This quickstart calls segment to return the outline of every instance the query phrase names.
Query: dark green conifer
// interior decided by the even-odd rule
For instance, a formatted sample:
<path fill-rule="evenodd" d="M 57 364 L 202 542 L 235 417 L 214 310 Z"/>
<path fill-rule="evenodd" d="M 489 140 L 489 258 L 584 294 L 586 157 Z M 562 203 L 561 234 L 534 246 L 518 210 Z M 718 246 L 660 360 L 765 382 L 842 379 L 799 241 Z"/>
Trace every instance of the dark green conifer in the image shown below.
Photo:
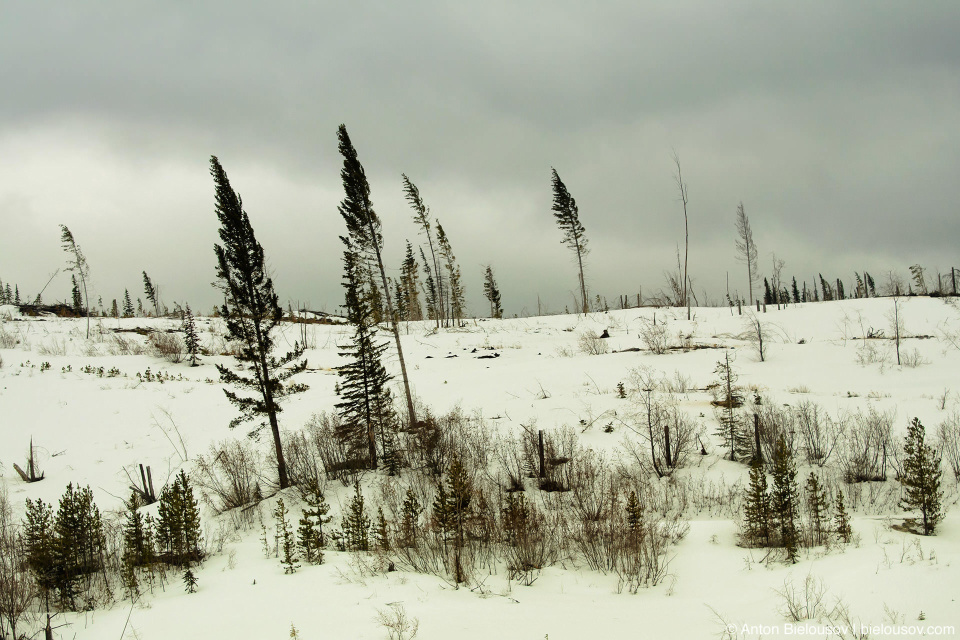
<path fill-rule="evenodd" d="M 143 271 L 143 278 L 145 294 L 148 301 L 152 303 L 154 307 L 156 316 L 159 317 L 160 313 L 158 297 L 158 293 L 151 280 L 145 271 Z"/>
<path fill-rule="evenodd" d="M 216 186 L 216 213 L 221 225 L 219 235 L 223 244 L 214 246 L 217 262 L 217 284 L 226 299 L 219 314 L 225 320 L 228 337 L 242 345 L 236 359 L 251 373 L 238 372 L 231 367 L 218 364 L 217 368 L 222 382 L 253 394 L 242 396 L 224 388 L 227 398 L 241 414 L 230 422 L 231 428 L 249 420 L 266 418 L 273 438 L 279 488 L 286 488 L 289 484 L 278 419 L 281 399 L 308 389 L 305 384 L 291 382 L 290 377 L 306 369 L 306 360 L 301 360 L 305 346 L 295 342 L 293 349 L 280 357 L 272 355 L 275 343 L 272 333 L 282 319 L 283 314 L 271 279 L 268 275 L 263 248 L 256 239 L 247 213 L 243 208 L 241 199 L 234 191 L 225 172 L 216 157 L 211 157 L 211 172 Z M 267 425 L 260 424 L 255 431 Z"/>
<path fill-rule="evenodd" d="M 202 538 L 199 508 L 187 475 L 182 469 L 172 484 L 165 486 L 160 495 L 156 536 L 156 542 L 165 561 L 171 564 L 182 566 L 202 559 Z"/>
<path fill-rule="evenodd" d="M 905 438 L 903 470 L 900 481 L 904 488 L 904 495 L 900 504 L 903 509 L 920 511 L 922 521 L 922 535 L 932 535 L 942 516 L 942 506 L 943 493 L 940 487 L 942 473 L 940 452 L 925 444 L 925 428 L 917 417 L 913 419 L 908 427 L 908 432 Z"/>
<path fill-rule="evenodd" d="M 384 513 L 382 507 L 378 505 L 377 514 L 377 518 L 373 528 L 374 542 L 377 549 L 383 551 L 389 551 L 391 547 L 390 543 L 389 526 Z"/>
<path fill-rule="evenodd" d="M 420 529 L 420 516 L 423 511 L 423 507 L 412 490 L 408 487 L 401 510 L 400 535 L 403 546 L 414 546 L 418 538 Z"/>
<path fill-rule="evenodd" d="M 197 331 L 195 320 L 190 308 L 190 304 L 187 304 L 183 313 L 182 326 L 182 330 L 184 333 L 184 341 L 188 356 L 190 356 L 191 366 L 198 366 L 198 358 L 200 351 L 200 343 Z"/>
<path fill-rule="evenodd" d="M 188 566 L 185 571 L 183 576 L 183 580 L 185 587 L 185 591 L 191 594 L 196 592 L 198 582 L 196 577 L 191 568 Z"/>
<path fill-rule="evenodd" d="M 352 340 L 339 354 L 352 360 L 336 368 L 340 379 L 340 402 L 335 405 L 342 419 L 336 433 L 355 457 L 365 455 L 370 468 L 377 469 L 379 461 L 377 439 L 380 436 L 381 449 L 385 449 L 392 441 L 390 437 L 397 426 L 388 384 L 390 378 L 380 360 L 388 345 L 376 342 L 376 330 L 367 303 L 361 294 L 359 257 L 349 238 L 344 238 L 344 272 L 345 304 L 348 320 L 354 329 Z"/>
<path fill-rule="evenodd" d="M 849 543 L 852 537 L 852 529 L 850 524 L 849 517 L 845 507 L 843 493 L 841 490 L 837 490 L 836 504 L 835 508 L 834 527 L 836 533 L 842 542 Z"/>
<path fill-rule="evenodd" d="M 364 497 L 358 480 L 354 484 L 355 492 L 342 521 L 343 543 L 346 550 L 355 551 L 369 551 L 369 536 L 371 525 L 370 519 L 366 512 Z"/>
<path fill-rule="evenodd" d="M 123 317 L 126 318 L 134 317 L 134 308 L 130 296 L 129 291 L 125 289 L 123 309 Z"/>
<path fill-rule="evenodd" d="M 811 543 L 816 546 L 824 544 L 829 528 L 828 505 L 826 495 L 815 473 L 811 472 L 808 477 L 805 485 L 806 495 L 806 504 L 810 525 Z"/>
<path fill-rule="evenodd" d="M 278 498 L 277 504 L 273 513 L 276 524 L 277 539 L 285 574 L 290 574 L 295 573 L 300 566 L 297 562 L 299 559 L 296 555 L 296 543 L 294 535 L 287 518 L 288 512 L 282 498 Z"/>
<path fill-rule="evenodd" d="M 327 516 L 330 509 L 317 478 L 311 478 L 304 488 L 304 499 L 306 504 L 299 522 L 298 535 L 298 542 L 307 562 L 315 564 L 323 564 L 323 552 L 326 542 L 323 525 L 331 521 L 331 516 Z"/>
<path fill-rule="evenodd" d="M 780 546 L 786 549 L 790 562 L 796 563 L 799 541 L 797 526 L 799 501 L 798 489 L 796 481 L 796 469 L 794 461 L 784 440 L 781 435 L 776 445 L 771 467 L 771 474 L 773 482 L 770 499 L 771 509 L 771 518 Z"/>
<path fill-rule="evenodd" d="M 765 469 L 761 459 L 757 456 L 751 463 L 749 477 L 749 481 L 743 507 L 744 521 L 743 540 L 746 546 L 768 546 L 770 542 L 770 500 Z"/>
<path fill-rule="evenodd" d="M 502 318 L 503 310 L 501 304 L 501 296 L 491 266 L 486 265 L 484 275 L 484 283 L 483 287 L 484 295 L 490 303 L 490 313 L 492 318 Z"/>
<path fill-rule="evenodd" d="M 378 268 L 385 301 L 386 317 L 390 322 L 395 342 L 406 399 L 409 424 L 416 424 L 416 414 L 402 347 L 399 330 L 381 252 L 383 242 L 380 220 L 373 208 L 370 196 L 371 191 L 363 167 L 345 127 L 342 123 L 338 129 L 338 148 L 344 160 L 341 176 L 346 196 L 341 202 L 338 210 L 346 223 L 348 234 L 354 251 L 363 256 L 374 259 Z"/>
<path fill-rule="evenodd" d="M 551 180 L 554 197 L 552 209 L 557 223 L 563 234 L 562 243 L 567 245 L 575 254 L 578 264 L 578 281 L 581 298 L 579 312 L 585 313 L 589 312 L 589 301 L 587 297 L 583 264 L 583 259 L 588 253 L 585 229 L 579 220 L 578 208 L 575 200 L 568 190 L 555 169 L 551 169 L 552 174 Z"/>

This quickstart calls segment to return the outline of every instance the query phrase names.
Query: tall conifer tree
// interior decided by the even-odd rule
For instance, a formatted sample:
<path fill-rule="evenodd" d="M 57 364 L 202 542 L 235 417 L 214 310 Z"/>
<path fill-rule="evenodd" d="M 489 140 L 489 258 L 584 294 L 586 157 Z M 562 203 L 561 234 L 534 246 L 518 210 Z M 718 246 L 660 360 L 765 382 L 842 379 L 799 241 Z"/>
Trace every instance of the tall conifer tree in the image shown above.
<path fill-rule="evenodd" d="M 578 266 L 579 287 L 581 295 L 581 312 L 586 314 L 589 310 L 589 302 L 587 297 L 583 266 L 583 259 L 588 253 L 585 229 L 579 220 L 579 214 L 575 199 L 569 192 L 555 169 L 551 169 L 552 173 L 552 184 L 554 196 L 554 202 L 552 208 L 557 223 L 564 235 L 562 243 L 567 245 L 575 254 Z"/>
<path fill-rule="evenodd" d="M 484 275 L 484 283 L 483 287 L 484 295 L 490 303 L 491 318 L 502 318 L 503 311 L 501 305 L 501 299 L 500 292 L 495 279 L 491 265 L 486 265 Z"/>
<path fill-rule="evenodd" d="M 405 197 L 414 210 L 414 220 L 427 238 L 432 260 L 429 264 L 421 248 L 421 254 L 424 264 L 424 269 L 428 279 L 431 279 L 431 272 L 436 275 L 432 278 L 433 286 L 428 293 L 433 299 L 435 303 L 443 298 L 443 284 L 440 269 L 440 264 L 436 254 L 433 240 L 432 223 L 429 209 L 422 199 L 418 189 L 406 175 L 402 174 Z M 438 329 L 444 321 L 442 305 L 434 304 L 434 310 L 436 314 L 436 325 Z"/>
<path fill-rule="evenodd" d="M 381 254 L 381 248 L 383 243 L 380 220 L 374 210 L 370 197 L 370 186 L 344 124 L 340 124 L 338 131 L 339 150 L 344 159 L 341 175 L 346 197 L 341 201 L 338 209 L 346 224 L 353 251 L 375 257 L 380 273 L 388 317 L 393 331 L 405 391 L 409 421 L 412 425 L 416 423 L 416 414 L 400 338 L 399 329 L 395 315 L 390 291 Z"/>
<path fill-rule="evenodd" d="M 306 390 L 306 385 L 289 381 L 291 377 L 305 369 L 306 361 L 301 359 L 305 346 L 295 343 L 293 350 L 280 357 L 273 356 L 274 340 L 272 333 L 282 319 L 283 313 L 266 266 L 263 248 L 256 239 L 247 212 L 243 209 L 241 199 L 234 191 L 216 156 L 211 158 L 211 172 L 216 186 L 216 212 L 221 225 L 219 234 L 223 244 L 214 246 L 217 262 L 217 285 L 224 294 L 225 302 L 220 312 L 225 321 L 229 338 L 238 341 L 242 347 L 236 359 L 252 368 L 249 375 L 218 364 L 217 368 L 222 382 L 253 393 L 242 396 L 224 388 L 225 396 L 240 410 L 240 416 L 231 421 L 230 426 L 235 427 L 243 422 L 259 417 L 266 417 L 272 434 L 280 489 L 289 485 L 277 415 L 282 410 L 279 403 L 284 397 Z"/>

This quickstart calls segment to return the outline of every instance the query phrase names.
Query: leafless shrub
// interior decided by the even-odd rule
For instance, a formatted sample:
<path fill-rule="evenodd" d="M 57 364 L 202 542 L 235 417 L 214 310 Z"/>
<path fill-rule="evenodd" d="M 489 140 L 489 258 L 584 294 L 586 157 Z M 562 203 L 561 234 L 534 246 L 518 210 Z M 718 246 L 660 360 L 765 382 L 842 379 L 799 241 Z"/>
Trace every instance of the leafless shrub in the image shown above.
<path fill-rule="evenodd" d="M 19 638 L 17 629 L 20 622 L 32 622 L 31 607 L 37 594 L 36 584 L 26 566 L 24 551 L 12 518 L 12 511 L 5 486 L 0 485 L 0 637 L 7 637 L 4 629 L 9 630 L 10 638 Z"/>
<path fill-rule="evenodd" d="M 797 447 L 796 436 L 795 413 L 788 408 L 782 407 L 767 403 L 755 408 L 755 413 L 759 416 L 760 430 L 760 442 L 763 458 L 767 461 L 773 460 L 778 441 L 783 439 L 791 456 L 795 456 Z M 753 431 L 754 424 L 748 420 L 748 427 L 751 441 L 755 441 L 755 435 Z"/>
<path fill-rule="evenodd" d="M 52 356 L 61 357 L 67 355 L 66 339 L 61 336 L 51 336 L 49 340 L 41 342 L 38 346 L 37 349 L 38 354 L 44 356 Z"/>
<path fill-rule="evenodd" d="M 794 410 L 794 426 L 800 437 L 801 446 L 808 464 L 823 467 L 831 456 L 843 437 L 844 421 L 834 421 L 819 405 L 807 400 L 802 400 Z"/>
<path fill-rule="evenodd" d="M 181 337 L 175 333 L 160 332 L 151 332 L 147 339 L 148 347 L 154 356 L 166 359 L 171 362 L 178 363 L 182 361 L 186 351 L 184 343 Z"/>
<path fill-rule="evenodd" d="M 578 338 L 578 345 L 581 352 L 587 355 L 601 355 L 609 353 L 609 347 L 606 340 L 602 338 L 592 329 L 588 329 L 580 334 Z"/>
<path fill-rule="evenodd" d="M 860 411 L 850 417 L 842 444 L 838 449 L 841 469 L 847 482 L 852 483 L 870 481 L 885 480 L 891 447 L 891 433 L 895 414 L 894 410 L 881 413 L 871 406 L 866 414 Z"/>
<path fill-rule="evenodd" d="M 196 462 L 196 471 L 193 477 L 195 483 L 215 512 L 219 514 L 235 508 L 247 506 L 260 501 L 262 497 L 263 476 L 261 470 L 263 463 L 261 455 L 250 441 L 227 440 L 211 446 L 207 455 L 198 456 Z"/>
<path fill-rule="evenodd" d="M 890 355 L 887 351 L 873 343 L 864 341 L 857 349 L 856 361 L 858 365 L 865 366 L 871 364 L 879 364 L 882 372 L 890 362 Z"/>
<path fill-rule="evenodd" d="M 386 629 L 390 640 L 411 640 L 417 635 L 419 628 L 419 619 L 408 615 L 402 603 L 390 603 L 387 609 L 379 609 L 377 615 L 377 622 Z"/>
<path fill-rule="evenodd" d="M 691 418 L 681 410 L 673 398 L 651 393 L 638 393 L 634 397 L 634 407 L 623 422 L 640 440 L 629 437 L 624 441 L 624 448 L 633 460 L 649 472 L 655 473 L 659 477 L 669 476 L 677 469 L 682 468 L 688 464 L 691 456 L 695 453 L 703 428 L 700 422 Z"/>
<path fill-rule="evenodd" d="M 960 413 L 953 412 L 939 425 L 938 432 L 939 441 L 943 459 L 945 460 L 952 471 L 956 480 L 960 483 Z"/>
<path fill-rule="evenodd" d="M 623 506 L 614 483 L 614 479 L 605 467 L 599 468 L 591 465 L 582 467 L 583 473 L 578 474 L 579 481 L 572 493 L 571 506 L 574 520 L 571 524 L 570 534 L 576 549 L 591 569 L 607 573 L 617 568 L 623 541 L 624 530 L 621 511 Z"/>
<path fill-rule="evenodd" d="M 659 355 L 664 354 L 669 348 L 669 336 L 666 323 L 662 320 L 658 323 L 655 317 L 651 320 L 642 317 L 639 332 L 639 336 L 644 344 L 650 352 Z"/>
<path fill-rule="evenodd" d="M 142 355 L 145 351 L 145 347 L 140 341 L 135 338 L 124 336 L 120 334 L 114 334 L 111 338 L 108 348 L 111 355 Z"/>
<path fill-rule="evenodd" d="M 293 486 L 304 487 L 310 482 L 322 477 L 323 471 L 323 463 L 319 458 L 318 453 L 308 432 L 283 433 L 283 445 L 284 457 L 286 462 L 288 479 Z M 275 454 L 271 454 L 272 458 L 269 462 L 272 468 L 276 463 Z"/>
<path fill-rule="evenodd" d="M 338 480 L 345 486 L 351 484 L 358 473 L 367 467 L 367 461 L 353 458 L 346 443 L 336 435 L 342 420 L 337 412 L 322 412 L 312 416 L 305 426 L 305 436 L 309 443 L 313 455 L 319 458 L 327 478 Z"/>
<path fill-rule="evenodd" d="M 5 325 L 0 324 L 0 348 L 5 349 L 11 349 L 15 348 L 18 342 L 17 336 L 12 332 L 6 329 Z"/>
<path fill-rule="evenodd" d="M 922 356 L 918 349 L 915 348 L 905 352 L 901 355 L 901 361 L 903 367 L 914 368 L 930 363 L 930 361 Z"/>
<path fill-rule="evenodd" d="M 793 622 L 817 619 L 826 613 L 824 602 L 826 593 L 826 588 L 822 580 L 808 573 L 801 588 L 797 587 L 790 578 L 785 579 L 783 588 L 774 590 L 782 599 L 780 612 L 787 619 Z"/>
<path fill-rule="evenodd" d="M 766 324 L 759 319 L 756 315 L 753 315 L 746 320 L 746 329 L 742 337 L 752 344 L 758 357 L 761 362 L 765 361 L 770 338 L 770 332 Z"/>
<path fill-rule="evenodd" d="M 684 394 L 694 389 L 690 378 L 682 374 L 679 370 L 675 370 L 672 378 L 663 378 L 660 383 L 660 387 L 665 393 Z"/>

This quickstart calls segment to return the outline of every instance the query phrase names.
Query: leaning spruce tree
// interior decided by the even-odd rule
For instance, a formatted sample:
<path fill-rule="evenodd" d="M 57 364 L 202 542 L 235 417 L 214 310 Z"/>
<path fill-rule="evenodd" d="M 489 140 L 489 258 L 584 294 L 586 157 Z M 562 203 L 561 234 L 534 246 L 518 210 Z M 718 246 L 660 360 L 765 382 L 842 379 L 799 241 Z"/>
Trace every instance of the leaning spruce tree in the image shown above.
<path fill-rule="evenodd" d="M 79 280 L 82 287 L 85 303 L 85 314 L 87 318 L 86 339 L 90 338 L 90 311 L 89 296 L 87 290 L 87 280 L 89 276 L 89 266 L 85 257 L 80 247 L 76 242 L 72 233 L 65 225 L 61 224 L 61 244 L 63 249 L 69 256 L 67 271 L 73 272 L 75 276 L 79 276 Z M 17 302 L 19 305 L 19 293 L 17 290 Z"/>
<path fill-rule="evenodd" d="M 344 160 L 341 174 L 345 195 L 338 208 L 346 224 L 350 240 L 357 251 L 368 256 L 375 257 L 380 274 L 390 323 L 394 336 L 406 399 L 409 420 L 410 424 L 416 424 L 416 415 L 400 338 L 399 328 L 381 254 L 383 239 L 380 230 L 381 222 L 374 210 L 370 197 L 370 187 L 363 168 L 345 126 L 341 124 L 338 129 L 338 148 Z"/>
<path fill-rule="evenodd" d="M 491 265 L 486 265 L 484 273 L 484 282 L 483 286 L 484 296 L 490 303 L 490 308 L 491 318 L 502 318 L 503 310 L 501 304 L 501 296 Z"/>
<path fill-rule="evenodd" d="M 554 202 L 552 208 L 557 223 L 564 235 L 562 243 L 567 245 L 575 253 L 578 265 L 579 285 L 581 296 L 581 312 L 586 314 L 589 310 L 589 303 L 587 297 L 583 267 L 583 259 L 588 253 L 584 226 L 580 223 L 576 202 L 563 183 L 555 169 L 551 169 L 552 173 L 552 184 L 554 196 Z"/>
<path fill-rule="evenodd" d="M 405 197 L 414 210 L 414 220 L 426 236 L 431 254 L 432 262 L 428 262 L 421 247 L 421 256 L 423 260 L 428 286 L 426 291 L 428 298 L 434 301 L 433 307 L 437 329 L 445 321 L 442 317 L 443 307 L 436 302 L 443 298 L 443 285 L 439 263 L 433 241 L 432 225 L 429 208 L 424 202 L 417 187 L 406 175 L 402 174 Z M 432 274 L 437 274 L 434 278 Z"/>
<path fill-rule="evenodd" d="M 306 384 L 289 382 L 290 377 L 306 369 L 306 360 L 300 360 L 305 347 L 295 342 L 293 350 L 280 357 L 271 356 L 275 341 L 271 334 L 280 322 L 283 313 L 266 268 L 263 248 L 256 239 L 248 215 L 243 209 L 241 198 L 232 190 L 227 175 L 214 155 L 211 159 L 211 171 L 216 187 L 216 212 L 221 224 L 219 234 L 223 244 L 215 244 L 218 286 L 224 294 L 225 303 L 219 312 L 225 321 L 228 337 L 242 345 L 236 360 L 250 367 L 250 374 L 238 373 L 223 365 L 216 365 L 222 382 L 252 392 L 253 396 L 241 396 L 225 388 L 226 397 L 240 410 L 240 415 L 230 422 L 231 428 L 258 417 L 266 417 L 273 437 L 278 470 L 279 488 L 287 488 L 289 482 L 277 416 L 281 409 L 279 402 L 287 396 L 307 390 Z"/>

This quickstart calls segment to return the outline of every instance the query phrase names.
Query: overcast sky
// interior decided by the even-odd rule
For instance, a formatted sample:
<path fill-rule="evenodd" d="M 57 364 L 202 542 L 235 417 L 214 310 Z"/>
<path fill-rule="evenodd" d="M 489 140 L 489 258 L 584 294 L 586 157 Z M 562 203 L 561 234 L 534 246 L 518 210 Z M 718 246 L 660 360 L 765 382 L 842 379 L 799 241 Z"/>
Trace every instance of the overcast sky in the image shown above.
<path fill-rule="evenodd" d="M 555 167 L 578 203 L 592 251 L 585 266 L 591 292 L 608 298 L 660 289 L 683 241 L 683 217 L 673 176 L 675 149 L 689 188 L 690 272 L 700 297 L 721 300 L 728 271 L 732 289 L 746 290 L 746 269 L 734 259 L 734 215 L 741 199 L 751 222 L 764 276 L 774 252 L 787 263 L 783 274 L 811 281 L 818 273 L 851 281 L 854 271 L 871 270 L 877 280 L 917 262 L 934 271 L 960 267 L 960 4 L 954 0 L 843 2 L 524 2 L 53 2 L 12 0 L 0 6 L 0 280 L 18 283 L 22 294 L 35 295 L 64 260 L 57 225 L 70 227 L 90 263 L 94 298 L 143 297 L 142 270 L 149 272 L 169 306 L 176 300 L 207 310 L 215 303 L 213 245 L 218 239 L 209 157 L 217 154 L 243 201 L 271 264 L 280 297 L 331 311 L 342 303 L 338 203 L 342 196 L 335 129 L 345 122 L 371 182 L 373 202 L 383 222 L 386 257 L 398 268 L 406 238 L 420 242 L 401 188 L 401 172 L 409 175 L 448 234 L 463 272 L 471 311 L 483 315 L 482 264 L 494 265 L 507 314 L 536 312 L 538 293 L 548 309 L 562 312 L 577 286 L 575 262 L 551 216 L 550 167 Z M 69 276 L 61 273 L 43 295 L 46 301 L 69 298 Z"/>

